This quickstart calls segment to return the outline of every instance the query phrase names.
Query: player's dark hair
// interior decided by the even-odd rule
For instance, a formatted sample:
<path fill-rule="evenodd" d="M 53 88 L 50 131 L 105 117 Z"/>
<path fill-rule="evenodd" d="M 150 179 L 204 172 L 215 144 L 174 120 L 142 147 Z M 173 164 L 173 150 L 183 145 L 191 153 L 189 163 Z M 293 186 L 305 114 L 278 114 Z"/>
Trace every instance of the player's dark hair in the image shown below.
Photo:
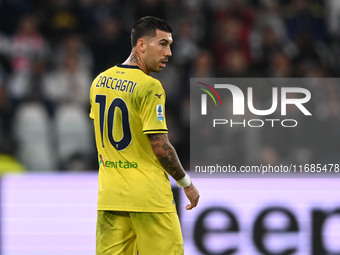
<path fill-rule="evenodd" d="M 160 30 L 165 32 L 172 33 L 172 28 L 163 20 L 159 18 L 151 16 L 147 16 L 142 18 L 137 21 L 132 29 L 131 34 L 131 43 L 132 47 L 135 47 L 139 38 L 146 36 L 156 37 L 156 29 Z"/>

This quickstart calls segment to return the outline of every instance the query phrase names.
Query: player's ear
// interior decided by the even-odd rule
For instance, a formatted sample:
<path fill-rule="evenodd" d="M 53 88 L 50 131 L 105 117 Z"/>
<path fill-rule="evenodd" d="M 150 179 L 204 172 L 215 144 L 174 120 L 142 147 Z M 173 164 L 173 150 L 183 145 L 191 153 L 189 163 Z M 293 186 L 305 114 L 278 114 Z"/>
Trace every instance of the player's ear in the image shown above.
<path fill-rule="evenodd" d="M 143 38 L 138 39 L 137 44 L 138 47 L 141 53 L 145 53 L 146 47 L 146 42 L 145 38 L 141 37 Z"/>

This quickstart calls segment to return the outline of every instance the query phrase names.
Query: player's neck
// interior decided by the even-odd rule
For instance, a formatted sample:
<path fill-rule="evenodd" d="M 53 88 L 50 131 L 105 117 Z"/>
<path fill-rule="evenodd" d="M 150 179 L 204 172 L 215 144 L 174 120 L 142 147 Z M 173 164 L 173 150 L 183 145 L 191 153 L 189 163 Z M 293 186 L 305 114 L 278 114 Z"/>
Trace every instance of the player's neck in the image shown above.
<path fill-rule="evenodd" d="M 140 54 L 136 51 L 132 51 L 130 55 L 127 60 L 122 64 L 125 65 L 129 65 L 138 66 L 141 70 L 147 74 L 151 73 L 150 72 L 150 71 L 146 66 L 142 59 L 141 60 Z"/>

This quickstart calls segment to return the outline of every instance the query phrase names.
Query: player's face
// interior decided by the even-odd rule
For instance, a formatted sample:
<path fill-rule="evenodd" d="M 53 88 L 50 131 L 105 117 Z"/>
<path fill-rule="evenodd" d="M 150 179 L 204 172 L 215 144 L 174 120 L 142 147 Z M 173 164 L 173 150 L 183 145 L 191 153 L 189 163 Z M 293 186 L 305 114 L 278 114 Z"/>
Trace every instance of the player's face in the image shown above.
<path fill-rule="evenodd" d="M 145 63 L 150 72 L 159 72 L 165 67 L 169 57 L 172 55 L 171 51 L 170 46 L 173 41 L 172 38 L 172 34 L 164 31 L 158 30 L 156 30 L 156 36 L 147 41 L 147 46 L 145 59 Z"/>

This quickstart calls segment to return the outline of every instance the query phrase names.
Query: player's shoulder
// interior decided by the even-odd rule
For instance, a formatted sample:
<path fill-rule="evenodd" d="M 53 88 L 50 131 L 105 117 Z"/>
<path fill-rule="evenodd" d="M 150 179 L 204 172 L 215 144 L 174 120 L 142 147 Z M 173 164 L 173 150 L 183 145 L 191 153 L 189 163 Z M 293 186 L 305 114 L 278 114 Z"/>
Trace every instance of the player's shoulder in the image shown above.
<path fill-rule="evenodd" d="M 109 76 L 112 72 L 114 68 L 115 67 L 112 67 L 100 73 L 94 78 L 93 83 L 98 80 L 102 78 L 101 77 L 105 76 Z"/>
<path fill-rule="evenodd" d="M 140 79 L 142 86 L 144 86 L 148 88 L 157 87 L 162 87 L 162 86 L 161 82 L 157 79 L 149 75 L 144 73 L 145 72 L 141 72 L 142 74 L 140 76 L 141 79 Z"/>
<path fill-rule="evenodd" d="M 164 90 L 162 85 L 160 81 L 150 76 L 145 74 L 145 79 L 141 83 L 136 86 L 136 91 L 140 96 L 144 97 L 154 93 L 160 93 L 160 94 L 164 93 Z"/>
<path fill-rule="evenodd" d="M 100 73 L 98 76 L 112 76 L 113 73 L 115 73 L 115 69 L 118 69 L 116 68 L 118 67 L 114 66 L 112 67 L 111 67 Z"/>
<path fill-rule="evenodd" d="M 145 76 L 147 76 L 147 80 L 146 85 L 150 87 L 154 86 L 157 87 L 162 87 L 162 86 L 161 82 L 157 79 L 152 77 L 153 76 L 147 75 Z"/>

